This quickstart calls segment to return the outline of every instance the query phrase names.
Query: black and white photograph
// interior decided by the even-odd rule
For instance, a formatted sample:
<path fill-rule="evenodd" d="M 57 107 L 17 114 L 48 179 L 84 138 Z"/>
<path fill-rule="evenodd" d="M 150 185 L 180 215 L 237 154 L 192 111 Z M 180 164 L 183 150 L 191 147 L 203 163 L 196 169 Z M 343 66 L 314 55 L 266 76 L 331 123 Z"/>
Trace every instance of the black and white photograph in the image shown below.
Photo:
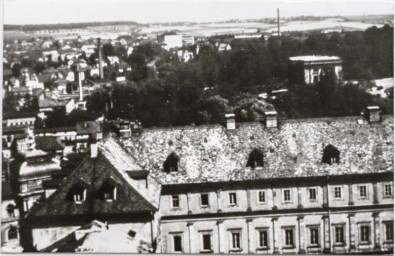
<path fill-rule="evenodd" d="M 394 0 L 307 1 L 219 0 L 2 0 L 2 67 L 2 115 L 1 254 L 50 253 L 202 254 L 342 254 L 393 255 L 394 238 Z"/>

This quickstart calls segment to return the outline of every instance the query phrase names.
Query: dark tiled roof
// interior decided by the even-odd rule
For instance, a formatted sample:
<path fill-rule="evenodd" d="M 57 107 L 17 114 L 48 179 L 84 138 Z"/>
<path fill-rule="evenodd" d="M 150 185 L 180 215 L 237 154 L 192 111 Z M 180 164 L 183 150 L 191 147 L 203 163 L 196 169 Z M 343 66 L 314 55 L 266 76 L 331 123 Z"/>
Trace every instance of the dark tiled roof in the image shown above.
<path fill-rule="evenodd" d="M 118 154 L 121 147 L 117 147 L 115 142 L 110 142 L 109 144 L 105 144 L 100 147 L 97 158 L 92 158 L 88 155 L 81 163 L 62 183 L 55 193 L 52 194 L 46 201 L 35 208 L 28 214 L 28 218 L 56 216 L 83 216 L 101 214 L 122 214 L 145 213 L 158 210 L 160 186 L 157 184 L 150 190 L 146 189 L 140 182 L 132 179 L 127 175 L 126 170 L 120 167 L 122 165 L 114 164 L 117 160 L 121 162 L 126 159 L 122 156 L 117 159 L 113 159 L 109 154 Z M 110 179 L 119 185 L 119 194 L 114 202 L 109 203 L 97 198 L 97 193 L 103 184 Z M 72 187 L 81 181 L 89 187 L 86 201 L 81 204 L 77 205 L 67 200 L 66 199 L 69 192 Z M 110 148 L 106 147 L 110 147 L 113 152 L 109 153 Z"/>
<path fill-rule="evenodd" d="M 50 151 L 54 151 L 63 150 L 64 146 L 55 139 L 57 138 L 51 137 L 36 137 L 35 139 L 36 147 L 37 149 L 42 150 L 47 152 Z"/>
<path fill-rule="evenodd" d="M 86 121 L 84 122 L 80 122 L 76 124 L 76 125 L 77 134 L 89 134 L 93 133 L 98 132 L 100 131 L 100 127 L 99 123 L 98 123 L 94 121 Z"/>
<path fill-rule="evenodd" d="M 150 171 L 150 175 L 163 184 L 195 183 L 212 181 L 247 180 L 289 177 L 299 177 L 361 173 L 392 172 L 394 155 L 393 148 L 393 124 L 394 120 L 392 116 L 383 116 L 383 122 L 370 124 L 365 119 L 362 124 L 358 124 L 359 117 L 329 118 L 283 121 L 278 128 L 267 129 L 261 123 L 247 123 L 239 124 L 236 130 L 227 131 L 224 127 L 217 125 L 196 127 L 192 126 L 175 128 L 153 129 L 145 129 L 139 137 L 135 136 L 127 140 L 118 141 L 136 160 L 143 169 Z M 330 144 L 337 148 L 340 152 L 340 163 L 331 165 L 322 163 L 323 149 Z M 252 169 L 246 166 L 249 155 L 255 149 L 260 149 L 264 154 L 264 167 Z M 173 151 L 180 157 L 178 172 L 163 173 L 163 163 Z"/>

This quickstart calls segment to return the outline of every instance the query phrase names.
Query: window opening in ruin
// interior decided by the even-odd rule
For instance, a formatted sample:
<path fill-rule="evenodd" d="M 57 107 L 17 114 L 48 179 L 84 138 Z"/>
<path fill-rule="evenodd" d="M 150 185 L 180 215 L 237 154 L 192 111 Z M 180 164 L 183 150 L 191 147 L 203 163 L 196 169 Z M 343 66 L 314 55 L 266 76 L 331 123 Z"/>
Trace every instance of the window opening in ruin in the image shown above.
<path fill-rule="evenodd" d="M 18 239 L 18 231 L 16 227 L 11 227 L 8 232 L 8 240 Z"/>
<path fill-rule="evenodd" d="M 173 195 L 172 198 L 172 207 L 175 208 L 179 208 L 179 196 L 177 195 Z"/>
<path fill-rule="evenodd" d="M 253 168 L 258 167 L 262 167 L 264 166 L 264 162 L 263 159 L 264 155 L 261 150 L 255 149 L 249 154 L 247 165 L 245 166 Z"/>
<path fill-rule="evenodd" d="M 294 245 L 294 232 L 293 228 L 287 228 L 289 229 L 285 229 L 285 246 L 289 247 L 293 247 Z"/>
<path fill-rule="evenodd" d="M 6 208 L 6 210 L 8 214 L 8 215 L 10 218 L 14 218 L 15 216 L 15 205 L 11 204 L 8 204 Z"/>
<path fill-rule="evenodd" d="M 259 230 L 259 247 L 262 248 L 267 248 L 268 246 L 268 230 L 266 229 L 262 230 Z"/>
<path fill-rule="evenodd" d="M 316 200 L 316 192 L 317 194 L 316 188 L 310 188 L 309 191 L 309 199 L 312 200 Z"/>
<path fill-rule="evenodd" d="M 368 225 L 362 225 L 360 228 L 360 234 L 361 232 L 360 237 L 361 243 L 370 243 L 370 226 Z"/>
<path fill-rule="evenodd" d="M 287 189 L 283 191 L 283 201 L 286 202 L 290 202 L 291 200 L 291 191 L 288 189 Z"/>
<path fill-rule="evenodd" d="M 322 162 L 325 163 L 330 164 L 339 163 L 340 161 L 340 152 L 337 148 L 330 144 L 324 148 Z"/>
<path fill-rule="evenodd" d="M 237 203 L 237 199 L 236 194 L 235 192 L 231 192 L 230 194 L 229 192 L 229 205 L 236 205 Z"/>
<path fill-rule="evenodd" d="M 342 188 L 340 187 L 335 187 L 334 190 L 334 197 L 337 198 L 342 198 L 342 190 L 341 192 Z"/>
<path fill-rule="evenodd" d="M 231 231 L 231 249 L 234 250 L 241 250 L 241 232 L 239 231 Z"/>
<path fill-rule="evenodd" d="M 182 236 L 180 235 L 174 235 L 173 238 L 174 248 L 174 252 L 182 252 Z"/>
<path fill-rule="evenodd" d="M 383 225 L 385 225 L 385 241 L 393 241 L 393 236 L 394 232 L 393 227 L 393 221 L 389 221 L 391 222 L 387 222 Z"/>
<path fill-rule="evenodd" d="M 209 205 L 209 195 L 207 194 L 202 194 L 201 197 L 201 206 L 208 207 Z"/>
<path fill-rule="evenodd" d="M 87 189 L 88 185 L 85 183 L 81 181 L 73 185 L 66 197 L 67 200 L 70 201 L 74 202 L 75 204 L 79 204 L 83 203 L 86 199 Z"/>
<path fill-rule="evenodd" d="M 338 244 L 342 244 L 340 245 L 344 244 L 344 227 L 342 226 L 336 226 L 335 229 L 335 243 Z"/>
<path fill-rule="evenodd" d="M 264 203 L 266 200 L 265 195 L 265 191 L 259 191 L 258 194 L 258 202 L 260 203 Z"/>
<path fill-rule="evenodd" d="M 117 187 L 116 182 L 111 179 L 102 184 L 98 192 L 98 195 L 99 199 L 109 202 L 117 200 L 117 194 L 118 190 Z"/>
<path fill-rule="evenodd" d="M 319 245 L 319 231 L 318 227 L 312 227 L 314 228 L 310 228 L 310 245 L 315 245 L 315 246 Z"/>
<path fill-rule="evenodd" d="M 180 159 L 177 154 L 176 155 L 173 151 L 167 158 L 163 165 L 164 171 L 167 173 L 174 172 L 178 172 L 178 163 Z"/>

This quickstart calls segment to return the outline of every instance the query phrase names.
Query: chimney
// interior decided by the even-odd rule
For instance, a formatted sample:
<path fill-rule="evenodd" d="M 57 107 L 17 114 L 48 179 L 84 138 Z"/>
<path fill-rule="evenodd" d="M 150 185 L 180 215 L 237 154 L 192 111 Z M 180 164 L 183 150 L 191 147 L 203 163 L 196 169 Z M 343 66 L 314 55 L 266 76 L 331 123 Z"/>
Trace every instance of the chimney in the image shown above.
<path fill-rule="evenodd" d="M 99 57 L 99 73 L 100 79 L 103 79 L 103 72 L 102 59 L 101 44 L 101 38 L 96 39 L 98 40 L 98 45 L 97 45 Z"/>
<path fill-rule="evenodd" d="M 98 148 L 96 142 L 95 142 L 91 144 L 90 145 L 90 157 L 92 158 L 96 158 L 98 153 Z"/>
<path fill-rule="evenodd" d="M 277 8 L 277 21 L 278 33 L 278 37 L 280 37 L 280 15 L 279 8 Z"/>
<path fill-rule="evenodd" d="M 368 106 L 367 109 L 367 115 L 368 121 L 372 123 L 375 122 L 380 122 L 381 118 L 380 113 L 380 107 L 378 106 Z"/>
<path fill-rule="evenodd" d="M 277 112 L 275 111 L 268 111 L 264 113 L 266 118 L 266 127 L 269 128 L 273 128 L 277 127 Z"/>
<path fill-rule="evenodd" d="M 236 129 L 235 114 L 231 113 L 229 114 L 225 114 L 226 122 L 226 126 L 227 130 L 232 130 Z"/>
<path fill-rule="evenodd" d="M 83 96 L 82 81 L 82 73 L 84 73 L 80 70 L 79 69 L 79 65 L 77 68 L 78 72 L 78 76 L 79 92 L 79 101 L 83 101 Z"/>

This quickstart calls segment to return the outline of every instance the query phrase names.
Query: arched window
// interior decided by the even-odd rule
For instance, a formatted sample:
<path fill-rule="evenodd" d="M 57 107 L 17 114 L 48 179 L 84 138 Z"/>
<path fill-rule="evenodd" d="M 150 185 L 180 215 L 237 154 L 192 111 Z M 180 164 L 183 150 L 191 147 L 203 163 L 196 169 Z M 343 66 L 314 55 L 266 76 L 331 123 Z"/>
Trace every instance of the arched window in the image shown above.
<path fill-rule="evenodd" d="M 10 218 L 14 218 L 15 216 L 15 205 L 11 204 L 8 204 L 6 208 L 6 210 Z"/>
<path fill-rule="evenodd" d="M 177 154 L 176 155 L 173 151 L 167 158 L 163 165 L 164 169 L 165 172 L 167 173 L 174 172 L 178 172 L 178 163 L 180 159 Z"/>
<path fill-rule="evenodd" d="M 98 198 L 104 201 L 110 202 L 116 200 L 118 195 L 118 188 L 117 183 L 113 180 L 111 179 L 103 183 L 98 192 Z"/>
<path fill-rule="evenodd" d="M 246 167 L 247 166 L 248 167 L 254 168 L 257 167 L 263 167 L 264 165 L 263 156 L 264 156 L 261 150 L 257 149 L 254 149 L 249 155 L 249 156 Z"/>
<path fill-rule="evenodd" d="M 7 236 L 8 240 L 18 239 L 18 231 L 16 227 L 10 227 L 10 230 L 9 228 Z"/>
<path fill-rule="evenodd" d="M 72 186 L 72 187 L 69 191 L 66 197 L 67 200 L 73 202 L 77 204 L 81 204 L 82 203 L 86 200 L 87 192 L 88 185 L 86 183 L 81 180 Z"/>
<path fill-rule="evenodd" d="M 337 148 L 330 144 L 324 148 L 322 162 L 324 163 L 331 164 L 335 163 L 339 163 L 340 159 L 340 152 Z"/>

